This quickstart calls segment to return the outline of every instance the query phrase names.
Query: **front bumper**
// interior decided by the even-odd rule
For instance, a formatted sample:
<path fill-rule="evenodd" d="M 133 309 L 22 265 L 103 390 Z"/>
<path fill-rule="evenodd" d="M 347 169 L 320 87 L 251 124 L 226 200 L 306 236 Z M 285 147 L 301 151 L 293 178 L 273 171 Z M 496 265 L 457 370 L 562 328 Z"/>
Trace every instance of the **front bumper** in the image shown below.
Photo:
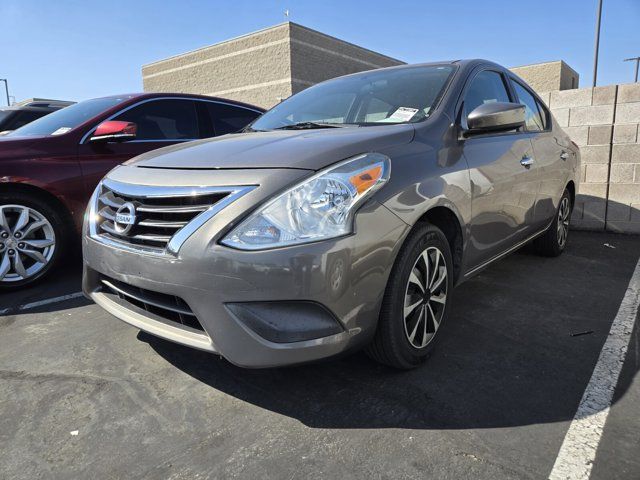
<path fill-rule="evenodd" d="M 103 243 L 86 234 L 83 238 L 84 264 L 83 289 L 86 295 L 119 319 L 154 335 L 185 345 L 220 354 L 234 364 L 245 367 L 269 367 L 308 362 L 335 355 L 367 343 L 374 333 L 384 290 L 397 250 L 409 227 L 385 207 L 370 200 L 356 216 L 356 233 L 347 237 L 304 245 L 254 252 L 234 250 L 212 241 L 216 234 L 213 220 L 194 233 L 184 244 L 177 256 L 139 253 Z M 148 311 L 105 287 L 105 278 L 152 296 L 157 294 L 181 299 L 197 319 L 203 330 L 191 328 Z M 271 316 L 262 313 L 270 310 Z"/>

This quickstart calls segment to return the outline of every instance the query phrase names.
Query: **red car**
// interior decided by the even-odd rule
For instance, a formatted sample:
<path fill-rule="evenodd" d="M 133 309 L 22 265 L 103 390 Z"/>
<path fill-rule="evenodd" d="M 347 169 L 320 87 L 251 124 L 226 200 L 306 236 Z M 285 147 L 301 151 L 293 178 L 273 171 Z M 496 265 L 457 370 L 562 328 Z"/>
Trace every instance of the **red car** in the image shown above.
<path fill-rule="evenodd" d="M 81 229 L 83 215 L 87 201 L 100 179 L 115 166 L 135 156 L 167 145 L 236 132 L 263 113 L 263 109 L 247 104 L 205 96 L 166 93 L 113 96 L 84 101 L 52 113 L 0 138 L 0 289 L 23 286 L 44 277 L 62 257 L 65 248 Z"/>

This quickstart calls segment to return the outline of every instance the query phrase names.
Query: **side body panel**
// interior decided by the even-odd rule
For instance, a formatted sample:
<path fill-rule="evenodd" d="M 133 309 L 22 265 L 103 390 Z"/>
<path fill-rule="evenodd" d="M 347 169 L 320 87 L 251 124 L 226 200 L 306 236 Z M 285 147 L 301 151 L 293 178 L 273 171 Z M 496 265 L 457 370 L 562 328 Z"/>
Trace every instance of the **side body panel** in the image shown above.
<path fill-rule="evenodd" d="M 376 194 L 375 198 L 382 203 L 406 223 L 412 226 L 426 214 L 435 208 L 446 208 L 455 216 L 460 227 L 462 236 L 462 247 L 466 250 L 469 237 L 467 227 L 472 219 L 471 198 L 472 194 L 467 161 L 464 157 L 461 143 L 457 140 L 457 130 L 446 115 L 441 115 L 427 126 L 417 128 L 414 140 L 410 144 L 383 151 L 392 158 L 391 177 L 388 185 Z"/>
<path fill-rule="evenodd" d="M 569 138 L 553 120 L 553 129 L 549 132 L 543 132 L 532 137 L 534 152 L 540 173 L 540 182 L 536 207 L 535 221 L 538 228 L 543 228 L 551 222 L 558 208 L 560 199 L 568 182 L 573 181 L 577 192 L 578 183 L 579 159 L 577 149 L 571 143 Z"/>
<path fill-rule="evenodd" d="M 538 169 L 535 165 L 531 167 L 524 167 L 520 162 L 523 158 L 533 156 L 532 147 L 528 134 L 507 134 L 469 138 L 464 143 L 463 151 L 468 163 L 472 193 L 472 218 L 469 225 L 470 239 L 466 255 L 466 265 L 470 268 L 476 267 L 489 260 L 534 233 L 533 223 L 538 184 Z"/>
<path fill-rule="evenodd" d="M 82 221 L 82 217 L 86 203 L 86 196 L 81 171 L 74 148 L 69 148 L 60 138 L 52 137 L 37 140 L 29 139 L 14 141 L 0 140 L 0 184 L 19 184 L 30 185 L 53 195 L 62 203 L 71 214 L 79 232 Z"/>

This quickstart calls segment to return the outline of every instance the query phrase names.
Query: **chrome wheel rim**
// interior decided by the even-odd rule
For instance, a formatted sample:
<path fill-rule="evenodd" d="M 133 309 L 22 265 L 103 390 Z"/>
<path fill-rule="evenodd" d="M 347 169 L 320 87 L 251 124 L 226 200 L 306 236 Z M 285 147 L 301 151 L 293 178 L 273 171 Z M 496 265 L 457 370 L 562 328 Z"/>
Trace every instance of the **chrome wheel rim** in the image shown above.
<path fill-rule="evenodd" d="M 560 204 L 558 213 L 557 226 L 557 233 L 558 243 L 561 248 L 565 246 L 568 235 L 569 226 L 570 208 L 570 202 L 567 197 L 563 197 Z"/>
<path fill-rule="evenodd" d="M 6 283 L 22 281 L 33 277 L 43 270 L 49 263 L 54 253 L 56 247 L 54 230 L 50 222 L 39 212 L 26 206 L 18 205 L 1 205 L 0 210 L 0 283 Z"/>
<path fill-rule="evenodd" d="M 405 333 L 408 341 L 415 348 L 420 349 L 424 348 L 432 341 L 440 326 L 442 321 L 446 304 L 448 283 L 447 278 L 448 273 L 446 263 L 442 252 L 436 247 L 431 246 L 424 250 L 417 258 L 411 270 L 405 291 L 403 316 Z"/>

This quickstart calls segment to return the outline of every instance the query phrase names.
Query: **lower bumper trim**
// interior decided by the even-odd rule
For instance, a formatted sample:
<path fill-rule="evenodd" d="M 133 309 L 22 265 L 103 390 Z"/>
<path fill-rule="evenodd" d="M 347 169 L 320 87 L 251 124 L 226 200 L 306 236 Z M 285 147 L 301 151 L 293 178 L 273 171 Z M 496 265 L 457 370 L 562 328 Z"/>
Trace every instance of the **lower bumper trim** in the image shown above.
<path fill-rule="evenodd" d="M 203 332 L 184 326 L 179 327 L 171 325 L 160 317 L 132 305 L 132 304 L 121 299 L 115 294 L 102 291 L 94 291 L 89 293 L 90 298 L 112 315 L 133 326 L 153 335 L 187 346 L 214 353 L 218 353 L 210 337 Z"/>

